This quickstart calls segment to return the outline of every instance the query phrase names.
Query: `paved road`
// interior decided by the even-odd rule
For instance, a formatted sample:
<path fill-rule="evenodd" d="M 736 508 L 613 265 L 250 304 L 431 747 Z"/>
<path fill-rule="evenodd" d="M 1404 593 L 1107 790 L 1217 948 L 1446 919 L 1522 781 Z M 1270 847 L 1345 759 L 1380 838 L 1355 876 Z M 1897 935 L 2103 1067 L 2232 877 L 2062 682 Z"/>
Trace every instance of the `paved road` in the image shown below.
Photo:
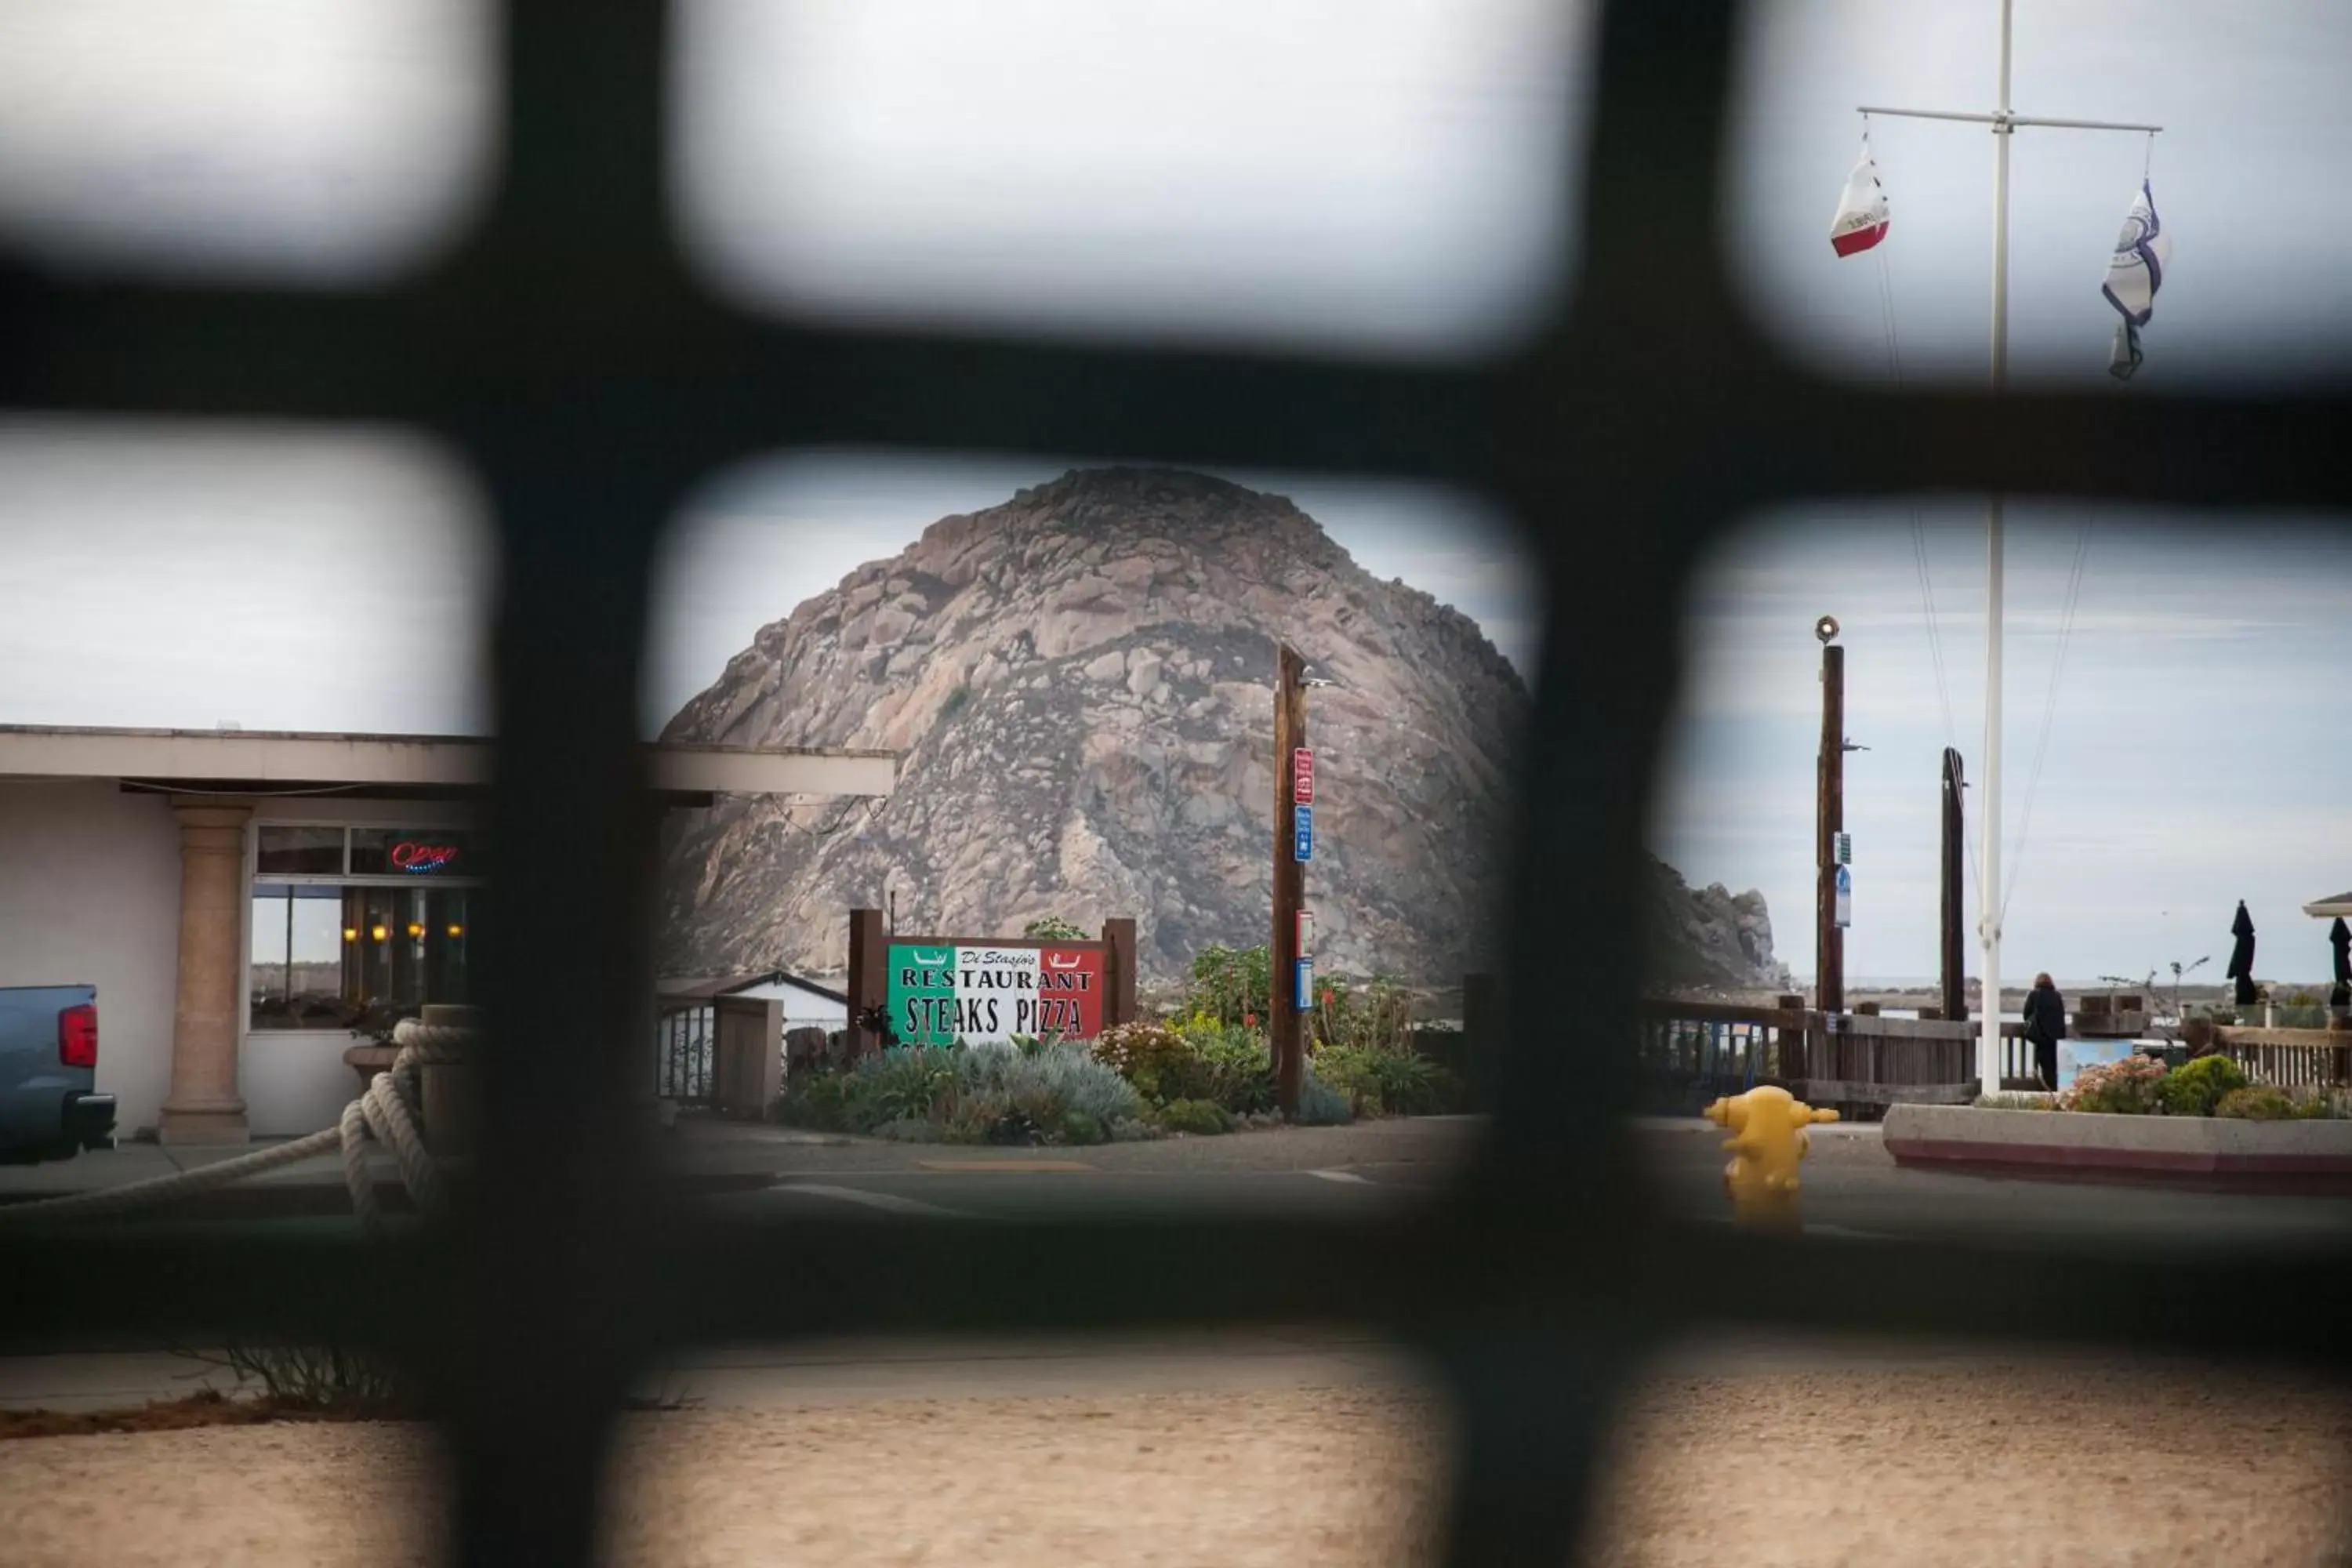
<path fill-rule="evenodd" d="M 1065 1150 L 1003 1150 L 912 1145 L 820 1136 L 758 1126 L 708 1124 L 682 1130 L 665 1144 L 677 1169 L 748 1190 L 697 1200 L 725 1208 L 1007 1219 L 1102 1209 L 1370 1215 L 1427 1201 L 1461 1169 L 1485 1128 L 1476 1118 L 1433 1118 Z M 1819 1128 L 1804 1173 L 1807 1225 L 1829 1234 L 1932 1237 L 1962 1234 L 2079 1247 L 2157 1242 L 2221 1247 L 2294 1245 L 2352 1235 L 2352 1198 L 2281 1197 L 1950 1175 L 1900 1170 L 1885 1153 L 1874 1126 Z M 1727 1221 L 1718 1131 L 1704 1121 L 1643 1121 L 1637 1142 L 1664 1208 L 1682 1218 Z M 161 1152 L 131 1149 L 28 1170 L 0 1168 L 0 1190 L 109 1184 L 152 1173 Z M 279 1192 L 309 1185 L 320 1217 L 347 1214 L 339 1163 L 330 1157 L 264 1179 Z"/>
<path fill-rule="evenodd" d="M 779 1146 L 761 1154 L 774 1185 L 715 1200 L 721 1207 L 817 1210 L 846 1206 L 902 1215 L 1007 1218 L 1108 1205 L 1319 1213 L 1371 1212 L 1424 1202 L 1444 1186 L 1471 1151 L 1480 1124 L 1466 1121 L 1408 1122 L 1084 1150 L 997 1152 L 863 1144 Z M 2284 1197 L 1976 1177 L 1902 1170 L 1885 1153 L 1875 1126 L 1818 1130 L 1804 1173 L 1807 1226 L 1831 1235 L 1997 1237 L 2079 1248 L 2157 1242 L 2218 1247 L 2288 1246 L 2352 1235 L 2352 1198 Z M 1718 1131 L 1705 1122 L 1644 1122 L 1639 1144 L 1664 1209 L 1681 1218 L 1728 1221 Z"/>

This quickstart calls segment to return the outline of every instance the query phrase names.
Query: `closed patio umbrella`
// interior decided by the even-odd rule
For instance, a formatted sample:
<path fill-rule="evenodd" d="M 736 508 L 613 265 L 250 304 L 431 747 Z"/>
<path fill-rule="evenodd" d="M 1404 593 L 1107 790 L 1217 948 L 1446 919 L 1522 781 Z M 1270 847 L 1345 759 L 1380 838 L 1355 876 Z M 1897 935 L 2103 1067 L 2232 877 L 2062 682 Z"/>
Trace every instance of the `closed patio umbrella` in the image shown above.
<path fill-rule="evenodd" d="M 2250 1005 L 2257 999 L 2252 978 L 2255 950 L 2255 930 L 2244 902 L 2241 900 L 2231 929 L 2235 942 L 2227 975 L 2235 981 L 2235 1003 L 2241 1007 Z"/>
<path fill-rule="evenodd" d="M 2329 1004 L 2335 1007 L 2352 1006 L 2352 930 L 2341 915 L 2334 919 L 2328 938 L 2334 951 L 2334 984 Z"/>

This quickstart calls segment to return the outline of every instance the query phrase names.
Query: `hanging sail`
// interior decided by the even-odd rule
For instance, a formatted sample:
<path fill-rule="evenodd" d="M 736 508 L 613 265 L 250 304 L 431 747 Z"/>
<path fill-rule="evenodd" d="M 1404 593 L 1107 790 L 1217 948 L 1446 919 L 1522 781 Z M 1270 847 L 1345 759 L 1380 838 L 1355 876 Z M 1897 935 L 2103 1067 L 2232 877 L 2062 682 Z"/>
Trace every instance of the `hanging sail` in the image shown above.
<path fill-rule="evenodd" d="M 2122 317 L 2116 336 L 2109 371 L 2119 379 L 2128 379 L 2140 365 L 2143 356 L 2138 330 L 2151 320 L 2153 301 L 2161 284 L 2171 247 L 2155 209 L 2149 184 L 2145 180 L 2124 222 L 2102 292 Z"/>
<path fill-rule="evenodd" d="M 1850 256 L 1873 247 L 1886 237 L 1890 219 L 1890 207 L 1865 136 L 1858 162 L 1848 177 L 1832 225 L 1831 237 L 1837 257 Z"/>

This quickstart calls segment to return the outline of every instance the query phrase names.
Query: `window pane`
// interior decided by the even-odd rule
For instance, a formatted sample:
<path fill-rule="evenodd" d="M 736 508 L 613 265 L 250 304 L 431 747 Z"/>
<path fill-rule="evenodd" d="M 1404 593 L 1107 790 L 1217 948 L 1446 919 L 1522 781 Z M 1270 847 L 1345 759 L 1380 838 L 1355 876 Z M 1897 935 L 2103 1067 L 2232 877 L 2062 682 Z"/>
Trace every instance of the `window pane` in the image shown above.
<path fill-rule="evenodd" d="M 469 890 L 462 888 L 437 888 L 424 895 L 426 900 L 425 951 L 424 1000 L 430 1003 L 458 1004 L 471 1001 L 468 954 L 471 931 Z"/>
<path fill-rule="evenodd" d="M 345 1011 L 341 1001 L 345 942 L 339 889 L 311 885 L 257 884 L 252 902 L 252 924 L 249 1023 L 253 1028 L 336 1028 L 343 1026 Z"/>
<path fill-rule="evenodd" d="M 263 826 L 257 829 L 257 870 L 261 875 L 341 875 L 343 870 L 343 827 L 332 827 Z"/>
<path fill-rule="evenodd" d="M 481 874 L 473 835 L 444 828 L 354 828 L 352 833 L 352 874 L 356 875 L 404 875 L 418 877 L 463 877 Z"/>

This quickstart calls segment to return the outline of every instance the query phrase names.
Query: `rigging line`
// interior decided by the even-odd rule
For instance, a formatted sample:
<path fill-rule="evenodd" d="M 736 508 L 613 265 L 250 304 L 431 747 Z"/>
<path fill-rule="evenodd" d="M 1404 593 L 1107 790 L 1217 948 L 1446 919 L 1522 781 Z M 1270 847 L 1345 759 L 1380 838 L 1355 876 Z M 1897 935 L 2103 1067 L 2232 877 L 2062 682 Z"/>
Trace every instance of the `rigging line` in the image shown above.
<path fill-rule="evenodd" d="M 2095 517 L 2086 517 L 2079 535 L 2070 576 L 2036 748 L 2021 816 L 2018 836 L 2012 848 L 2012 873 L 2008 888 L 2003 891 L 2000 919 L 2004 922 L 2021 872 L 2033 805 L 2054 721 L 2055 701 L 2076 617 Z"/>
<path fill-rule="evenodd" d="M 1940 629 L 1932 588 L 1931 573 L 1924 527 L 1916 505 L 1906 509 L 1932 664 L 1936 679 L 1946 743 L 1957 750 L 1948 674 L 1941 647 Z M 1878 279 L 1884 328 L 1892 375 L 1898 390 L 1904 383 L 1891 279 L 1891 268 L 1882 246 L 1879 249 Z"/>
<path fill-rule="evenodd" d="M 1916 505 L 1906 508 L 1929 650 L 1947 748 L 1958 751 L 1948 670 L 1941 644 L 1939 617 L 1932 588 L 1932 574 L 1925 526 Z M 1883 246 L 1877 248 L 1879 289 L 1883 327 L 1890 371 L 1898 390 L 1904 383 L 1890 264 Z M 1962 812 L 1964 855 L 1979 907 L 1983 902 L 1983 868 L 1976 845 L 1973 815 Z"/>

